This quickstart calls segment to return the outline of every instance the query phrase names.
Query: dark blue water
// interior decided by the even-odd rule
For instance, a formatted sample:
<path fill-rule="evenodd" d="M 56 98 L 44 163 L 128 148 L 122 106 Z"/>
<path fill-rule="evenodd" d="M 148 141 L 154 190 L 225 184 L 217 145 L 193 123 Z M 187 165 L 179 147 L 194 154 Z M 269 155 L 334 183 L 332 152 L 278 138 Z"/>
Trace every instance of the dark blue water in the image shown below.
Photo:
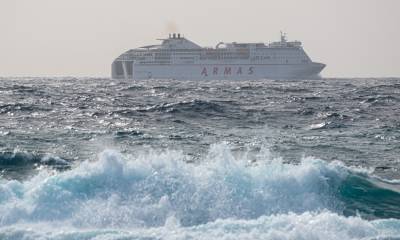
<path fill-rule="evenodd" d="M 338 239 L 376 239 L 400 237 L 400 79 L 347 79 L 231 81 L 176 81 L 168 80 L 130 81 L 90 78 L 0 78 L 0 238 L 11 239 L 29 238 L 68 239 L 165 239 L 211 238 L 250 239 Z"/>

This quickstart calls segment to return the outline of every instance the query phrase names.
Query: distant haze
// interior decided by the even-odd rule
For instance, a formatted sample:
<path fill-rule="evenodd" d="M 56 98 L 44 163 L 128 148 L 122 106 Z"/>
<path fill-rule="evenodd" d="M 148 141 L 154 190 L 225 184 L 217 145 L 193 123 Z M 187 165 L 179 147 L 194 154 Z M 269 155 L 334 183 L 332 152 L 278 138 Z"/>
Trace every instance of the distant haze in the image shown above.
<path fill-rule="evenodd" d="M 306 51 L 313 60 L 327 64 L 326 68 L 321 74 L 326 77 L 400 77 L 400 0 L 288 0 L 284 1 L 270 0 L 127 0 L 0 0 L 0 76 L 109 76 L 111 61 L 126 50 L 149 44 L 157 43 L 156 38 L 163 38 L 171 31 L 178 31 L 193 41 L 203 46 L 215 46 L 219 41 L 256 42 L 268 42 L 278 40 L 280 30 L 287 32 L 289 40 L 301 40 Z"/>

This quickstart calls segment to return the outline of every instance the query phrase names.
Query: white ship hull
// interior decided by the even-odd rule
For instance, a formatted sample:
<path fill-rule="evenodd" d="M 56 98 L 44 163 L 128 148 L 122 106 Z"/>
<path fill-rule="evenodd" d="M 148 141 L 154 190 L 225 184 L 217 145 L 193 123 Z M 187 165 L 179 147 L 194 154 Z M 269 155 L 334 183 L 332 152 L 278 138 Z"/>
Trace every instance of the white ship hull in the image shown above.
<path fill-rule="evenodd" d="M 125 69 L 133 69 L 124 74 L 125 79 L 141 80 L 146 79 L 165 79 L 188 80 L 203 80 L 224 79 L 241 80 L 264 79 L 285 79 L 308 78 L 313 78 L 318 77 L 318 75 L 325 66 L 326 65 L 320 63 L 298 64 L 220 64 L 198 65 L 187 64 L 173 65 L 140 65 L 131 63 L 131 66 L 125 66 Z M 117 78 L 115 75 L 113 78 Z"/>

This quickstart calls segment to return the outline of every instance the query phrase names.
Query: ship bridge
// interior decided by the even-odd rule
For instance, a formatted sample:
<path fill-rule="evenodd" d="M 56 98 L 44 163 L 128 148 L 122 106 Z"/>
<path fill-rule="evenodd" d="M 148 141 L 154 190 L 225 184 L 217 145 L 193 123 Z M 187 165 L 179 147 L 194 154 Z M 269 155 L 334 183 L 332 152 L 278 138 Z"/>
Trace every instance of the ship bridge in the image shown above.
<path fill-rule="evenodd" d="M 279 42 L 273 42 L 268 45 L 268 47 L 275 48 L 300 48 L 302 47 L 302 43 L 299 41 L 288 41 L 287 42 L 286 33 L 281 32 L 281 38 Z"/>

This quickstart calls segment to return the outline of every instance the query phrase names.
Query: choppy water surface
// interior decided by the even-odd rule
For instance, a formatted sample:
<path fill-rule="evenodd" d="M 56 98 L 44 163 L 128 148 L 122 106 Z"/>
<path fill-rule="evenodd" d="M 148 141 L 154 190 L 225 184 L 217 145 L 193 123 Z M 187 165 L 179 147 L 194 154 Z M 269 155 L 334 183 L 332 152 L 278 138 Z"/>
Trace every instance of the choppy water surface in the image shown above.
<path fill-rule="evenodd" d="M 400 79 L 355 79 L 228 81 L 175 81 L 157 80 L 133 82 L 91 78 L 0 78 L 0 238 L 7 239 L 181 239 L 381 239 L 400 238 Z"/>

